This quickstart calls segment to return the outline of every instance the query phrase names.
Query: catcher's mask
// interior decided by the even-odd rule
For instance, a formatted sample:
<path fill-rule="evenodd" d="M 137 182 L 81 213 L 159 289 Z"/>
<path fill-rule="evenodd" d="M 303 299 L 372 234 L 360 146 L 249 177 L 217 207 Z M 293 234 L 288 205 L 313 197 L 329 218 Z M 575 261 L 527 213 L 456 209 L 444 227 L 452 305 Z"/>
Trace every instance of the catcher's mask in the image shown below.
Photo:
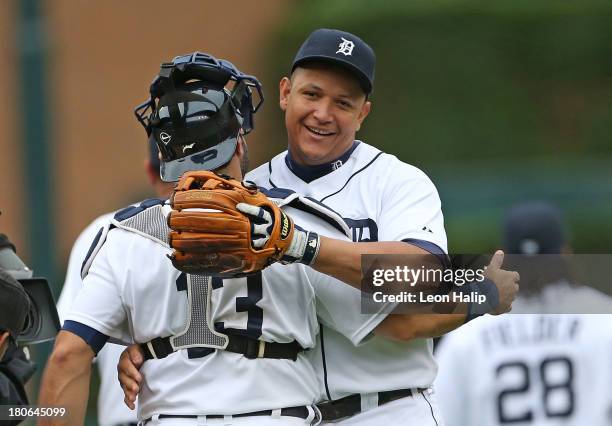
<path fill-rule="evenodd" d="M 159 74 L 150 85 L 150 99 L 135 108 L 135 115 L 147 132 L 150 138 L 154 138 L 162 157 L 160 171 L 161 179 L 168 182 L 177 181 L 184 172 L 194 170 L 214 170 L 227 164 L 234 154 L 240 132 L 247 135 L 254 127 L 253 117 L 263 102 L 263 95 L 259 81 L 255 77 L 244 74 L 229 62 L 201 52 L 195 52 L 192 54 L 175 57 L 171 63 L 162 63 Z"/>

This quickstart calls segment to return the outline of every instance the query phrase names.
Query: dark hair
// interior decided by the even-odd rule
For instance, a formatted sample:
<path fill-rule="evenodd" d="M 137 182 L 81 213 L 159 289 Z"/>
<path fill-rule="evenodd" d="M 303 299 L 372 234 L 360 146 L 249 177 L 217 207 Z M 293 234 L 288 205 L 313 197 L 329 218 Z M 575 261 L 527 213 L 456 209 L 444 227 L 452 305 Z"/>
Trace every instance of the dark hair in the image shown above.
<path fill-rule="evenodd" d="M 370 94 L 364 86 L 361 80 L 350 70 L 344 66 L 340 65 L 337 63 L 323 59 L 318 58 L 316 59 L 312 59 L 302 62 L 296 66 L 292 72 L 292 76 L 296 69 L 300 68 L 309 69 L 318 67 L 332 70 L 341 73 L 352 80 L 359 84 L 361 90 L 365 96 L 367 101 Z"/>
<path fill-rule="evenodd" d="M 345 67 L 341 66 L 336 63 L 319 59 L 313 59 L 301 63 L 295 67 L 292 71 L 291 76 L 292 77 L 296 70 L 300 68 L 306 69 L 319 68 L 323 68 L 328 69 L 339 72 L 359 84 L 360 89 L 365 96 L 366 101 L 369 99 L 370 95 L 364 87 L 362 83 L 356 75 Z"/>

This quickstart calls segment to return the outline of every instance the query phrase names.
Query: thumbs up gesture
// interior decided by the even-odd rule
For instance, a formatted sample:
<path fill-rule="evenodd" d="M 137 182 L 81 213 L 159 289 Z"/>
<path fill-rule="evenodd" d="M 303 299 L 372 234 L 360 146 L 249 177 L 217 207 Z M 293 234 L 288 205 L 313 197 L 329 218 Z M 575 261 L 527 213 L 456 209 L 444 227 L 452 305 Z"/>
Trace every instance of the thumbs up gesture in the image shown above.
<path fill-rule="evenodd" d="M 520 279 L 519 273 L 515 271 L 509 271 L 502 269 L 504 257 L 504 252 L 500 250 L 496 251 L 491 260 L 484 273 L 485 277 L 492 281 L 497 288 L 499 296 L 499 303 L 496 309 L 489 314 L 498 315 L 510 311 L 514 300 L 519 289 L 518 283 Z"/>

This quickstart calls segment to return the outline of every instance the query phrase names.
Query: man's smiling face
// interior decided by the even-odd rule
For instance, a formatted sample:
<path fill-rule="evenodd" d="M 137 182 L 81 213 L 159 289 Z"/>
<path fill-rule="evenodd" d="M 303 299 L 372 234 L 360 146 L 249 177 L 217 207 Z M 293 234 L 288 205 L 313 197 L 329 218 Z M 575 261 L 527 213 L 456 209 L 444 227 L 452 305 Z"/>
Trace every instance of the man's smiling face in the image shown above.
<path fill-rule="evenodd" d="M 363 121 L 370 111 L 371 106 L 357 80 L 351 73 L 335 66 L 313 63 L 295 69 L 290 79 L 286 77 L 280 81 L 280 107 L 285 113 L 285 123 L 288 135 L 289 149 L 293 158 L 299 165 L 317 165 L 327 163 L 339 157 L 350 148 Z"/>

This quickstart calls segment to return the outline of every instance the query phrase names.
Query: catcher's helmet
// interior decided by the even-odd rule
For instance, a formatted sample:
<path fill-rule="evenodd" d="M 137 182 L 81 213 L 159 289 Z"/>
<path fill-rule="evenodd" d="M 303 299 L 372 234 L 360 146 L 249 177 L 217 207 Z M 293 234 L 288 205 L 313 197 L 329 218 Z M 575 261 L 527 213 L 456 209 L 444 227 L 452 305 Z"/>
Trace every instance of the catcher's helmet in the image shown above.
<path fill-rule="evenodd" d="M 162 157 L 160 172 L 163 181 L 177 181 L 186 170 L 214 170 L 228 163 L 232 157 L 236 148 L 239 133 L 247 134 L 254 128 L 253 117 L 263 102 L 263 96 L 260 83 L 255 77 L 244 74 L 229 62 L 201 52 L 195 52 L 188 55 L 175 57 L 171 63 L 162 63 L 159 74 L 150 85 L 150 99 L 136 107 L 135 115 L 147 132 L 150 138 L 154 138 Z"/>

